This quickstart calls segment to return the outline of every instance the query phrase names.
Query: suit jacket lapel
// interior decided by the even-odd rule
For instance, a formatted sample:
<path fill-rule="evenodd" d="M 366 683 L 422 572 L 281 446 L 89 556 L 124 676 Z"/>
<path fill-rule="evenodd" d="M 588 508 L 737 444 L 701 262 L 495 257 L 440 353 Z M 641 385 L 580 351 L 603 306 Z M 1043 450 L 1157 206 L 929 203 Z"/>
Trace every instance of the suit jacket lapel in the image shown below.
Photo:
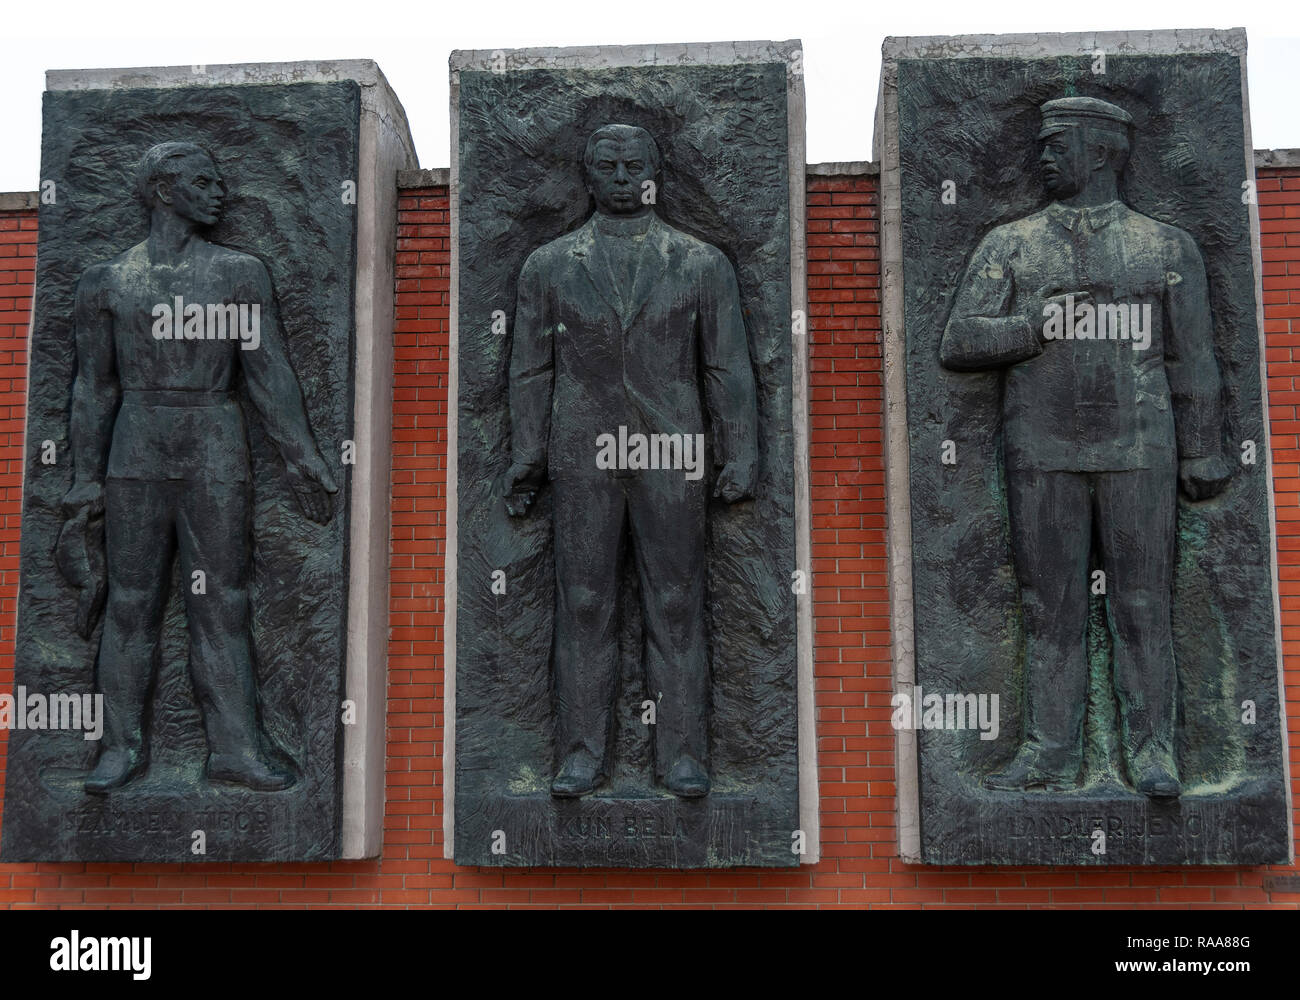
<path fill-rule="evenodd" d="M 669 229 L 655 216 L 641 248 L 630 300 L 622 317 L 625 331 L 634 322 L 670 264 L 674 251 L 669 238 Z"/>
<path fill-rule="evenodd" d="M 581 228 L 573 253 L 580 261 L 598 295 L 606 303 L 616 316 L 622 317 L 622 303 L 613 284 L 607 263 L 597 251 L 594 232 L 595 215 Z"/>

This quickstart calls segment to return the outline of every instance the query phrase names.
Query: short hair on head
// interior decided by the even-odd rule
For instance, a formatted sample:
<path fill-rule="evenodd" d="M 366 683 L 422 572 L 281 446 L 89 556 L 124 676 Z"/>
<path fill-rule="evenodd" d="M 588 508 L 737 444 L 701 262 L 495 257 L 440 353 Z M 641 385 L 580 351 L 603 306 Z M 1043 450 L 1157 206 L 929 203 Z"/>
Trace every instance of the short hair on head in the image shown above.
<path fill-rule="evenodd" d="M 161 180 L 174 181 L 180 172 L 180 161 L 190 156 L 201 155 L 213 159 L 206 149 L 192 142 L 170 141 L 151 146 L 142 157 L 136 171 L 136 195 L 147 209 L 152 209 L 156 183 Z"/>
<path fill-rule="evenodd" d="M 643 141 L 648 152 L 655 174 L 659 172 L 662 160 L 659 149 L 652 135 L 646 130 L 638 126 L 617 123 L 603 126 L 592 133 L 587 143 L 583 161 L 585 169 L 589 172 L 594 161 L 595 149 L 598 142 L 604 140 L 623 142 L 639 139 Z"/>

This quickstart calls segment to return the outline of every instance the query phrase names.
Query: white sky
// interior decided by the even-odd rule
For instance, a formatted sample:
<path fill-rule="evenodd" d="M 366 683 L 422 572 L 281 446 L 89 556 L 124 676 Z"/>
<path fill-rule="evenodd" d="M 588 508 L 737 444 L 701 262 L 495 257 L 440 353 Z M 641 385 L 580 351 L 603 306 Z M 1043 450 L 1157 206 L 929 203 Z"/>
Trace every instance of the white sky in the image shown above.
<path fill-rule="evenodd" d="M 28 3 L 5 10 L 0 37 L 0 191 L 34 190 L 38 187 L 41 96 L 45 69 L 184 65 L 313 59 L 370 58 L 379 64 L 405 106 L 422 167 L 448 166 L 448 57 L 452 48 L 472 48 L 798 38 L 804 42 L 809 162 L 870 159 L 881 45 L 885 36 L 1003 32 L 1246 27 L 1249 40 L 1248 64 L 1253 140 L 1256 148 L 1300 148 L 1300 5 L 1287 0 L 1144 2 L 1140 0 L 1092 0 L 1071 4 L 1005 0 L 993 5 L 962 0 L 921 0 L 867 5 L 871 0 L 663 0 L 635 3 L 594 0 L 364 0 L 360 3 L 337 0 L 223 0 L 195 5 L 159 0 L 61 0 L 56 4 Z"/>

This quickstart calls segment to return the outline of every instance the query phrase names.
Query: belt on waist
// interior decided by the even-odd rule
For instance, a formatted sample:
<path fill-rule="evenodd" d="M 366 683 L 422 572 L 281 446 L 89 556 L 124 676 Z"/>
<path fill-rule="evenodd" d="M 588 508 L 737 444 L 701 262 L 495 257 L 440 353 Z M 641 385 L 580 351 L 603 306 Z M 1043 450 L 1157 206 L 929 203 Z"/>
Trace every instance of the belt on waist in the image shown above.
<path fill-rule="evenodd" d="M 188 407 L 199 407 L 220 405 L 233 399 L 234 393 L 229 391 L 169 390 L 123 390 L 122 403 L 151 406 Z"/>

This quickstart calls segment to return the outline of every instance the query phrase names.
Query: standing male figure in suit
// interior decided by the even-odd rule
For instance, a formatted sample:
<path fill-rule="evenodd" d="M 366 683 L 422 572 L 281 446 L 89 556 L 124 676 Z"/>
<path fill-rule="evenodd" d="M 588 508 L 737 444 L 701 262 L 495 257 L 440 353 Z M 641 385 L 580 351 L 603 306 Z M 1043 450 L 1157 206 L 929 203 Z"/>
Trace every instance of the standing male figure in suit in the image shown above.
<path fill-rule="evenodd" d="M 1089 598 L 1089 562 L 1094 536 L 1099 541 L 1124 761 L 1134 790 L 1151 798 L 1175 798 L 1181 794 L 1174 744 L 1177 689 L 1171 622 L 1178 488 L 1195 502 L 1221 493 L 1232 473 L 1222 454 L 1220 388 L 1205 267 L 1189 233 L 1135 212 L 1119 199 L 1118 179 L 1129 155 L 1132 117 L 1116 104 L 1075 96 L 1042 104 L 1040 167 L 1052 203 L 1039 212 L 993 229 L 979 245 L 964 274 L 941 345 L 941 363 L 953 371 L 1004 368 L 1003 439 L 1012 541 L 1025 625 L 1025 709 L 1022 745 L 1007 767 L 985 778 L 987 787 L 1008 790 L 1073 788 L 1079 777 L 1088 680 L 1086 638 Z"/>
<path fill-rule="evenodd" d="M 640 585 L 644 627 L 644 665 L 648 694 L 656 703 L 655 778 L 678 797 L 701 797 L 709 792 L 708 749 L 709 662 L 705 631 L 707 479 L 680 468 L 609 468 L 598 460 L 598 439 L 605 435 L 678 435 L 681 442 L 704 441 L 706 408 L 710 419 L 716 496 L 730 504 L 753 496 L 758 475 L 756 392 L 736 277 L 722 251 L 666 225 L 654 212 L 661 153 L 649 132 L 629 125 L 607 125 L 590 136 L 584 157 L 587 185 L 597 210 L 584 226 L 537 249 L 526 260 L 519 279 L 510 370 L 511 464 L 501 485 L 510 515 L 523 516 L 546 478 L 552 483 L 556 574 L 554 661 L 558 768 L 551 787 L 556 797 L 577 797 L 593 791 L 609 774 L 608 748 L 618 673 L 618 589 L 629 534 Z"/>

